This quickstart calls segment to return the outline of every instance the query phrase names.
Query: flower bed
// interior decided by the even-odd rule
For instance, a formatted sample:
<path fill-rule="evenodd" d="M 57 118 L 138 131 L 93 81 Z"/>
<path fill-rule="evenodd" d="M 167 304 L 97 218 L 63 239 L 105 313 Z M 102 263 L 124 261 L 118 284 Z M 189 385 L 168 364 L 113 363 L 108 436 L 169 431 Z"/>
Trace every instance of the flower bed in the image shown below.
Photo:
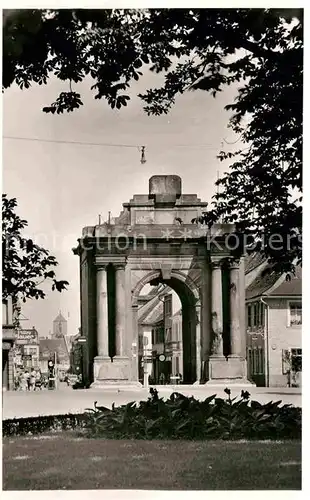
<path fill-rule="evenodd" d="M 301 409 L 287 405 L 280 406 L 281 401 L 262 404 L 256 401 L 250 401 L 250 394 L 246 391 L 241 391 L 241 397 L 231 399 L 229 389 L 224 389 L 228 396 L 226 400 L 213 395 L 202 401 L 174 392 L 167 401 L 159 397 L 156 389 L 150 389 L 150 395 L 147 401 L 133 402 L 117 407 L 113 404 L 112 409 L 96 406 L 92 409 L 86 409 L 84 414 L 71 415 L 73 414 L 5 420 L 3 424 L 3 436 L 33 434 L 73 429 L 81 431 L 88 437 L 100 437 L 116 439 L 196 439 L 200 440 L 215 439 L 301 439 Z"/>

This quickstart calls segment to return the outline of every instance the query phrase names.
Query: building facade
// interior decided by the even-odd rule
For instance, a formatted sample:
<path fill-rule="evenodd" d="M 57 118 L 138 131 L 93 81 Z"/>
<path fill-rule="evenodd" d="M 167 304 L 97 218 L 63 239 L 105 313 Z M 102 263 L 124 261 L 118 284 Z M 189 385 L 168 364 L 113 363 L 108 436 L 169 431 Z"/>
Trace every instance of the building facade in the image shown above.
<path fill-rule="evenodd" d="M 14 349 L 14 357 L 15 369 L 16 373 L 23 370 L 27 369 L 29 372 L 32 368 L 39 369 L 40 365 L 39 360 L 39 341 L 38 332 L 33 326 L 32 329 L 17 329 L 16 338 Z"/>
<path fill-rule="evenodd" d="M 68 335 L 68 323 L 60 311 L 58 315 L 53 322 L 53 329 L 52 338 L 61 338 Z"/>
<path fill-rule="evenodd" d="M 254 256 L 249 260 L 246 270 L 246 280 L 247 284 L 246 297 L 247 347 L 248 375 L 258 386 L 283 387 L 290 386 L 301 387 L 302 383 L 302 277 L 301 268 L 297 266 L 295 275 L 291 275 L 288 281 L 285 274 L 271 272 L 267 273 L 268 264 L 262 260 L 260 256 Z"/>
<path fill-rule="evenodd" d="M 11 296 L 7 300 L 3 301 L 2 306 L 2 390 L 14 390 L 14 347 L 16 336 L 16 330 L 14 324 L 13 302 Z"/>
<path fill-rule="evenodd" d="M 52 359 L 56 361 L 58 374 L 62 379 L 70 368 L 70 356 L 68 348 L 64 335 L 62 338 L 44 339 L 40 339 L 40 368 L 42 373 L 47 374 L 48 372 L 48 360 Z"/>

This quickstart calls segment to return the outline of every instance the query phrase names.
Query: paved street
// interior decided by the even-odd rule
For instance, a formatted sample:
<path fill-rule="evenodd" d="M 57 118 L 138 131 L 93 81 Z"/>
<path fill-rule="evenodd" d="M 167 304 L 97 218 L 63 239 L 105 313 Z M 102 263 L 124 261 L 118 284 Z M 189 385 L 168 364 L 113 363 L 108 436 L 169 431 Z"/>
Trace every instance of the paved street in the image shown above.
<path fill-rule="evenodd" d="M 147 389 L 128 390 L 118 389 L 100 390 L 89 389 L 87 390 L 75 390 L 64 385 L 55 391 L 21 392 L 3 392 L 3 419 L 42 415 L 73 413 L 82 412 L 87 408 L 92 408 L 95 400 L 100 405 L 111 407 L 114 401 L 116 406 L 132 401 L 146 400 L 149 394 Z M 293 388 L 262 388 L 250 387 L 249 390 L 252 398 L 262 403 L 281 400 L 285 404 L 289 403 L 300 407 L 302 403 L 301 390 Z M 179 386 L 175 388 L 168 386 L 158 386 L 159 396 L 168 397 L 175 390 L 188 396 L 193 395 L 199 399 L 204 399 L 209 396 L 216 393 L 219 397 L 227 397 L 223 391 L 224 387 L 218 388 L 203 386 Z M 239 395 L 241 389 L 232 388 L 232 397 Z"/>

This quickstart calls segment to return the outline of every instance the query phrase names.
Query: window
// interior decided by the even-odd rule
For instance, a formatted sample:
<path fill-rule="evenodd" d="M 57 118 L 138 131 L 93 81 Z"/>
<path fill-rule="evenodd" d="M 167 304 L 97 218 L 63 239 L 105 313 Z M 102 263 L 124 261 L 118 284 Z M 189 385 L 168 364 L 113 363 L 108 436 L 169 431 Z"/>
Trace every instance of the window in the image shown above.
<path fill-rule="evenodd" d="M 171 328 L 166 328 L 166 340 L 164 341 L 168 342 L 171 342 Z"/>
<path fill-rule="evenodd" d="M 176 357 L 176 374 L 179 374 L 179 357 Z"/>
<path fill-rule="evenodd" d="M 139 335 L 138 340 L 138 346 L 139 350 L 143 349 L 143 336 L 141 335 Z"/>
<path fill-rule="evenodd" d="M 156 343 L 164 343 L 164 328 L 162 327 L 160 327 L 156 329 Z"/>
<path fill-rule="evenodd" d="M 302 370 L 302 349 L 291 349 L 291 359 L 292 371 L 297 372 L 301 372 Z"/>
<path fill-rule="evenodd" d="M 175 322 L 174 327 L 175 328 L 174 335 L 174 341 L 178 342 L 179 340 L 179 323 L 177 322 Z"/>
<path fill-rule="evenodd" d="M 289 372 L 293 372 L 297 373 L 302 371 L 302 349 L 298 348 L 294 348 L 290 350 L 283 350 L 282 353 L 282 372 L 283 374 L 287 374 Z"/>
<path fill-rule="evenodd" d="M 256 303 L 254 303 L 253 308 L 254 308 L 253 315 L 253 326 L 258 326 L 258 304 Z"/>
<path fill-rule="evenodd" d="M 8 318 L 8 305 L 6 301 L 2 303 L 2 320 L 4 325 L 7 325 L 9 323 Z"/>
<path fill-rule="evenodd" d="M 289 322 L 288 326 L 302 325 L 302 303 L 300 302 L 291 302 L 289 305 Z"/>
<path fill-rule="evenodd" d="M 263 326 L 264 326 L 265 322 L 264 320 L 265 318 L 265 307 L 263 303 L 261 301 L 260 303 L 260 307 L 261 305 L 260 312 L 260 325 Z"/>
<path fill-rule="evenodd" d="M 248 327 L 251 327 L 252 325 L 251 319 L 252 317 L 251 313 L 252 307 L 253 306 L 249 305 L 247 307 L 248 316 L 248 320 L 247 321 Z"/>
<path fill-rule="evenodd" d="M 31 347 L 25 346 L 24 349 L 24 353 L 25 355 L 29 355 L 36 356 L 38 351 L 37 347 Z"/>
<path fill-rule="evenodd" d="M 247 318 L 248 328 L 256 327 L 260 327 L 264 326 L 265 307 L 263 303 L 259 301 L 260 302 L 255 302 L 247 306 Z"/>
<path fill-rule="evenodd" d="M 171 294 L 164 296 L 164 316 L 166 317 L 170 317 L 172 313 L 172 294 Z"/>

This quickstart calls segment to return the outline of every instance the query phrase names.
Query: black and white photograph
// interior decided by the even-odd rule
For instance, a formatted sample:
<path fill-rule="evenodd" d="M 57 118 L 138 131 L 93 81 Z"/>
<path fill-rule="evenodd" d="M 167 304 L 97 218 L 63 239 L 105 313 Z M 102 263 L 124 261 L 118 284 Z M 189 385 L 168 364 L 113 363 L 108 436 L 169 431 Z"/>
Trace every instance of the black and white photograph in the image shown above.
<path fill-rule="evenodd" d="M 2 492 L 69 491 L 74 494 L 136 492 L 149 499 L 148 492 L 201 492 L 302 490 L 302 391 L 303 357 L 302 332 L 302 252 L 304 9 L 300 7 L 229 7 L 220 2 L 191 7 L 163 6 L 135 7 L 102 2 L 97 8 L 79 6 L 6 8 L 2 10 Z"/>

